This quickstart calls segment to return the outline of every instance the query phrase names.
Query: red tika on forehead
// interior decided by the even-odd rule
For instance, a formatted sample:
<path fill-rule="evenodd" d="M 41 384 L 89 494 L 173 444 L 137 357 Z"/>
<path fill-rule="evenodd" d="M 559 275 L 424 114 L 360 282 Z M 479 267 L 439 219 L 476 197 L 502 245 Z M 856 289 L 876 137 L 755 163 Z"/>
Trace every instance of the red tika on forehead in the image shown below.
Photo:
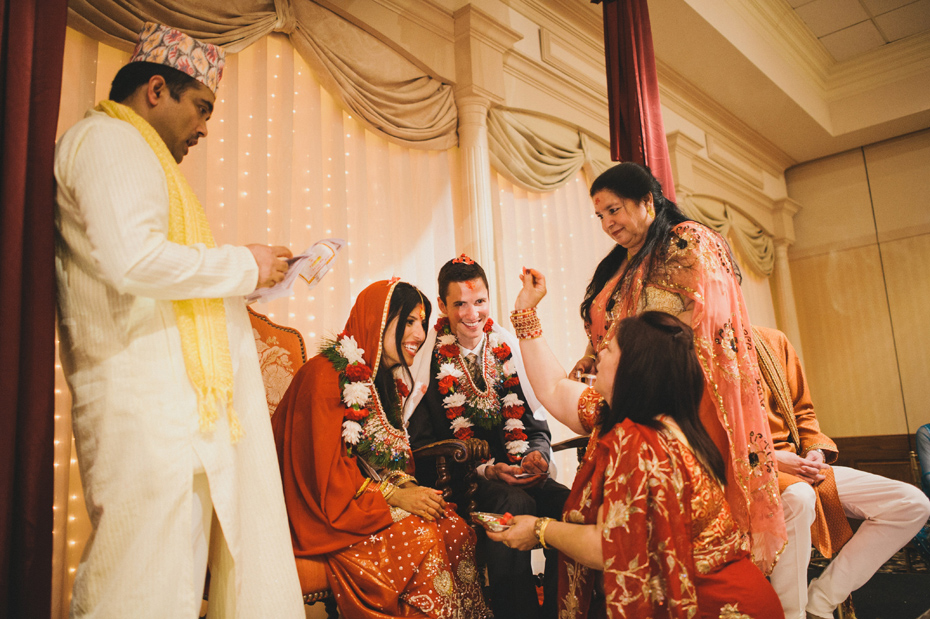
<path fill-rule="evenodd" d="M 476 287 L 474 281 L 475 280 L 468 280 L 464 282 L 465 286 L 470 290 L 474 291 Z"/>

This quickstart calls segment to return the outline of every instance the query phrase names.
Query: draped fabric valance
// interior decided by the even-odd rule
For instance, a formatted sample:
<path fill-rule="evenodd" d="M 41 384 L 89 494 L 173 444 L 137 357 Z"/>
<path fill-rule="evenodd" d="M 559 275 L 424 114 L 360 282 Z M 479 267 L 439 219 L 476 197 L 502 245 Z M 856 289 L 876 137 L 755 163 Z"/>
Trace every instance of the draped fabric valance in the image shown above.
<path fill-rule="evenodd" d="M 580 168 L 584 168 L 589 183 L 611 165 L 609 146 L 591 137 L 576 127 L 554 120 L 529 113 L 503 108 L 492 108 L 488 115 L 488 137 L 491 165 L 515 183 L 530 191 L 539 192 L 551 192 L 573 179 Z"/>
<path fill-rule="evenodd" d="M 774 241 L 760 227 L 733 207 L 720 199 L 699 194 L 681 196 L 678 205 L 687 215 L 715 230 L 735 243 L 740 255 L 756 273 L 766 277 L 772 275 L 774 264 Z"/>
<path fill-rule="evenodd" d="M 372 129 L 405 146 L 443 151 L 457 144 L 457 111 L 451 86 L 429 76 L 385 43 L 330 11 L 309 0 L 71 0 L 69 4 L 69 25 L 93 38 L 122 49 L 132 49 L 144 21 L 155 21 L 177 28 L 205 41 L 222 46 L 231 52 L 239 52 L 270 32 L 285 32 L 298 52 L 314 71 L 322 84 L 348 111 L 364 121 Z"/>

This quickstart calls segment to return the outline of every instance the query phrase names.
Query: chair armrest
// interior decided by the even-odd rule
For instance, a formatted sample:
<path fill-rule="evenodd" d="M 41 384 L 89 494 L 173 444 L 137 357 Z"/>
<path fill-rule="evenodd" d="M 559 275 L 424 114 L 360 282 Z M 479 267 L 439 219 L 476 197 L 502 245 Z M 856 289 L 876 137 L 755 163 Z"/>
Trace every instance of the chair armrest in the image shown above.
<path fill-rule="evenodd" d="M 481 439 L 466 439 L 468 440 L 450 439 L 435 442 L 417 449 L 413 452 L 415 458 L 430 457 L 448 457 L 459 463 L 464 463 L 487 459 L 489 454 L 487 442 Z"/>
<path fill-rule="evenodd" d="M 579 436 L 552 444 L 552 451 L 557 452 L 573 448 L 586 447 L 590 437 L 586 436 Z"/>
<path fill-rule="evenodd" d="M 469 461 L 469 451 L 465 441 L 454 439 L 439 441 L 419 448 L 413 451 L 414 458 L 431 457 L 446 457 L 451 458 L 456 462 L 462 463 Z"/>
<path fill-rule="evenodd" d="M 584 457 L 590 437 L 588 436 L 579 436 L 550 445 L 553 452 L 557 452 L 573 448 L 576 449 L 577 459 L 580 465 Z"/>
<path fill-rule="evenodd" d="M 461 495 L 464 499 L 458 510 L 460 516 L 470 523 L 470 513 L 476 509 L 474 495 L 477 490 L 477 475 L 475 469 L 475 463 L 488 459 L 489 451 L 487 442 L 480 439 L 471 438 L 466 440 L 450 439 L 439 441 L 419 448 L 413 451 L 415 459 L 435 457 L 437 477 L 435 487 L 442 490 L 444 498 L 448 501 L 453 496 L 451 471 L 449 465 L 449 460 L 465 465 L 464 488 Z"/>

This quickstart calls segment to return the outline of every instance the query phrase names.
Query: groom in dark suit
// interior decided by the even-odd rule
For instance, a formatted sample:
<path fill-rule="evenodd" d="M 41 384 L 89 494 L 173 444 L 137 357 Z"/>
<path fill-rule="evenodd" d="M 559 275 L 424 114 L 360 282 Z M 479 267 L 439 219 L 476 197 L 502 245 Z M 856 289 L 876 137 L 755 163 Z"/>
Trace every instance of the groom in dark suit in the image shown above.
<path fill-rule="evenodd" d="M 475 498 L 479 511 L 531 515 L 560 519 L 569 489 L 549 478 L 550 433 L 544 412 L 521 373 L 523 366 L 516 338 L 489 319 L 490 305 L 487 277 L 481 266 L 463 255 L 444 264 L 438 278 L 440 319 L 423 348 L 431 357 L 420 361 L 415 392 L 420 393 L 428 380 L 428 387 L 411 415 L 408 428 L 414 450 L 439 440 L 478 438 L 487 441 L 491 459 L 477 467 L 478 487 Z M 540 609 L 528 551 L 515 550 L 481 536 L 478 550 L 487 563 L 492 609 L 498 619 L 556 619 L 558 586 L 557 551 L 545 550 L 544 604 Z M 436 468 L 417 463 L 419 483 L 430 484 Z"/>

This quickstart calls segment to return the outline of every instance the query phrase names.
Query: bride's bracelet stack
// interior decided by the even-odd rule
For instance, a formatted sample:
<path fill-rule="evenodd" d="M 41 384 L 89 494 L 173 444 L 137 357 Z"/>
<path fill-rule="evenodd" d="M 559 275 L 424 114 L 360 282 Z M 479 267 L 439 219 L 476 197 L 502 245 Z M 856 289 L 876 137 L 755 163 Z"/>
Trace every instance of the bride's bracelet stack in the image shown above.
<path fill-rule="evenodd" d="M 510 318 L 516 332 L 516 336 L 520 339 L 532 339 L 542 336 L 542 331 L 541 324 L 535 307 L 527 309 L 512 311 Z"/>

